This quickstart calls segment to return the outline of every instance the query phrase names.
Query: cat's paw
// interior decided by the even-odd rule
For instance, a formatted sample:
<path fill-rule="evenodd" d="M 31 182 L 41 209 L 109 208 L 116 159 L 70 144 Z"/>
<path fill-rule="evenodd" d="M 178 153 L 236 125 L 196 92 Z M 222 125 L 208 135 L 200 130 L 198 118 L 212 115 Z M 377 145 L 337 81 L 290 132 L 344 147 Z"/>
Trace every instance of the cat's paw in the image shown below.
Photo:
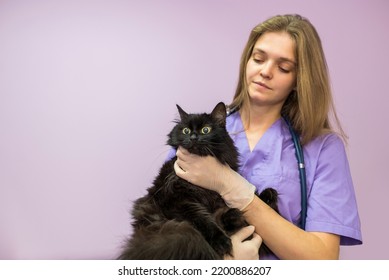
<path fill-rule="evenodd" d="M 216 234 L 215 234 L 210 242 L 210 244 L 215 251 L 223 258 L 226 254 L 231 254 L 232 250 L 232 244 L 231 239 L 223 232 L 221 231 Z"/>
<path fill-rule="evenodd" d="M 248 225 L 248 224 L 244 218 L 243 214 L 239 209 L 235 208 L 231 208 L 221 215 L 221 221 L 225 230 L 229 233 L 233 233 L 242 228 Z"/>
<path fill-rule="evenodd" d="M 277 212 L 278 212 L 278 203 L 277 205 L 278 199 L 278 193 L 275 189 L 271 188 L 266 188 L 259 194 L 259 198 L 262 200 Z"/>

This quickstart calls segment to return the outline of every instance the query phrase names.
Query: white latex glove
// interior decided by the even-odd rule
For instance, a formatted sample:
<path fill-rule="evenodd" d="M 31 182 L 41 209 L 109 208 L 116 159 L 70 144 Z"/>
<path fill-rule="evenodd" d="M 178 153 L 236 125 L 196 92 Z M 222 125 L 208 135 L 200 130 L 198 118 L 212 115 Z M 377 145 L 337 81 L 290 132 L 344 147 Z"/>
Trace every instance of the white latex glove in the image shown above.
<path fill-rule="evenodd" d="M 232 245 L 233 247 L 232 256 L 226 255 L 224 259 L 229 260 L 229 259 L 238 260 L 259 260 L 259 249 L 262 243 L 262 238 L 253 231 L 255 230 L 254 226 L 248 226 L 243 228 L 231 236 Z M 244 240 L 247 238 L 253 234 L 253 238 L 249 240 Z"/>
<path fill-rule="evenodd" d="M 242 210 L 251 203 L 254 198 L 255 187 L 239 174 L 233 170 L 227 165 L 223 165 L 213 157 L 209 156 L 204 157 L 189 153 L 186 149 L 179 147 L 176 154 L 177 158 L 174 167 L 176 174 L 183 179 L 191 183 L 207 189 L 215 191 L 219 193 L 229 207 Z"/>

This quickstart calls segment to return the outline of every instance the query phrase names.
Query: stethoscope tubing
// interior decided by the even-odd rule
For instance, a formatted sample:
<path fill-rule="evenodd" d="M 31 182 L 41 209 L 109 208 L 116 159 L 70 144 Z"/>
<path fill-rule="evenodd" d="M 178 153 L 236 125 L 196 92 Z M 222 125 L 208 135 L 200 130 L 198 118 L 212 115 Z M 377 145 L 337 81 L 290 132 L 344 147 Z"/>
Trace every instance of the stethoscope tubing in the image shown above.
<path fill-rule="evenodd" d="M 305 230 L 306 223 L 307 209 L 307 192 L 306 171 L 305 166 L 303 149 L 300 141 L 300 137 L 296 133 L 287 117 L 283 116 L 283 118 L 287 124 L 294 144 L 295 152 L 298 165 L 301 193 L 301 222 L 300 227 Z"/>

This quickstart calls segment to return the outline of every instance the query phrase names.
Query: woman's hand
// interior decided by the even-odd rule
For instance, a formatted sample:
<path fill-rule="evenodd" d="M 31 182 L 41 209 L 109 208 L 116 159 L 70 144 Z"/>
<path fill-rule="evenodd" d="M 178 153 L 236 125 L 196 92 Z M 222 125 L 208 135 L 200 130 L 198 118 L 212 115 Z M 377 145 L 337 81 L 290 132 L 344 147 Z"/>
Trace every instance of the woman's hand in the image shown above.
<path fill-rule="evenodd" d="M 236 208 L 243 210 L 247 205 L 251 203 L 254 198 L 255 187 L 251 184 L 239 174 L 226 165 L 221 164 L 216 158 L 209 156 L 201 156 L 189 153 L 186 149 L 179 147 L 176 152 L 177 158 L 174 167 L 176 174 L 183 179 L 195 185 L 218 192 L 223 198 L 227 205 L 232 208 Z"/>
<path fill-rule="evenodd" d="M 204 156 L 204 157 L 194 154 L 189 153 L 185 148 L 179 147 L 176 153 L 177 159 L 174 166 L 176 174 L 183 179 L 191 183 L 202 187 L 211 190 L 221 193 L 223 190 L 225 182 L 223 180 L 225 177 L 224 173 L 227 173 L 229 168 L 227 165 L 223 165 L 213 157 L 209 156 Z"/>
<path fill-rule="evenodd" d="M 233 247 L 232 256 L 227 255 L 223 258 L 226 260 L 259 260 L 259 249 L 262 243 L 262 239 L 259 235 L 254 232 L 255 228 L 254 226 L 248 226 L 243 228 L 230 237 L 231 239 Z M 253 238 L 249 240 L 245 240 L 251 235 L 253 235 Z"/>

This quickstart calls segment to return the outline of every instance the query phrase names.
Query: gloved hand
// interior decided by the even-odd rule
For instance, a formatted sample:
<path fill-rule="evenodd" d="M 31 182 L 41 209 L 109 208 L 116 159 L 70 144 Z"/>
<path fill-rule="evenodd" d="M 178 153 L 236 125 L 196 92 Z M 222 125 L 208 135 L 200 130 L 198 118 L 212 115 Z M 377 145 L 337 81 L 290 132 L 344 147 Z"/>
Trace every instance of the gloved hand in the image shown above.
<path fill-rule="evenodd" d="M 259 260 L 259 249 L 262 243 L 262 239 L 259 235 L 254 232 L 255 228 L 254 226 L 248 226 L 243 228 L 230 237 L 231 239 L 233 247 L 232 256 L 228 255 L 225 256 L 224 259 L 229 260 L 229 259 L 238 260 Z M 252 239 L 246 240 L 250 235 L 253 235 Z"/>
<path fill-rule="evenodd" d="M 180 146 L 177 150 L 177 159 L 174 165 L 175 172 L 178 176 L 191 183 L 207 189 L 215 191 L 219 193 L 229 207 L 242 210 L 251 203 L 254 198 L 255 187 L 239 174 L 233 170 L 227 165 L 223 165 L 213 157 L 209 156 L 204 157 L 190 153 L 185 149 Z"/>

